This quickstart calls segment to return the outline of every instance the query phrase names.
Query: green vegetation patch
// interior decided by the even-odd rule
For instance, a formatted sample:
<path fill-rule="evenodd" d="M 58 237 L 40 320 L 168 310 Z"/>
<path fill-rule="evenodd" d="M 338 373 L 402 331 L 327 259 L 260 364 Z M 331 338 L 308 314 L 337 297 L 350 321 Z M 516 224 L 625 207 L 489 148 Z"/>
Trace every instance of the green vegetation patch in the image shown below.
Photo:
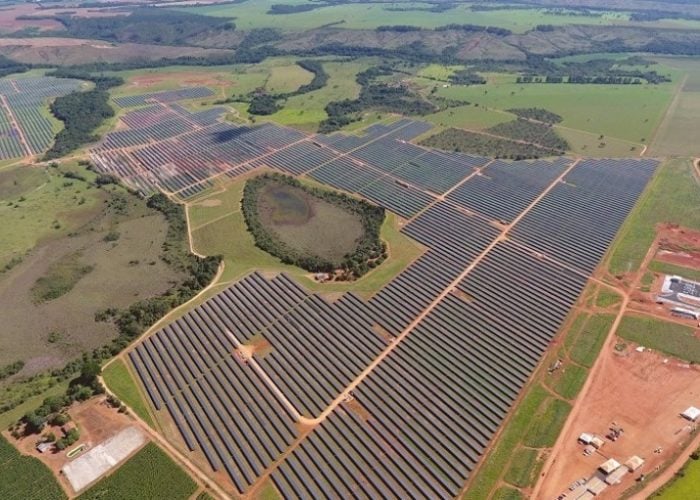
<path fill-rule="evenodd" d="M 492 497 L 491 496 L 492 500 L 521 500 L 524 498 L 522 493 L 518 490 L 514 488 L 504 486 L 499 488 L 498 488 Z"/>
<path fill-rule="evenodd" d="M 50 470 L 38 459 L 21 455 L 4 437 L 0 435 L 0 498 L 7 499 L 17 498 L 26 499 L 40 499 L 44 500 L 65 499 L 66 496 Z"/>
<path fill-rule="evenodd" d="M 575 398 L 578 394 L 585 382 L 588 372 L 585 368 L 571 364 L 567 364 L 563 367 L 559 369 L 560 372 L 550 385 L 552 389 L 564 398 L 569 400 Z"/>
<path fill-rule="evenodd" d="M 624 315 L 617 332 L 620 337 L 652 349 L 658 350 L 672 356 L 691 362 L 700 363 L 700 339 L 695 337 L 693 328 L 680 324 L 668 322 L 654 318 Z"/>
<path fill-rule="evenodd" d="M 552 447 L 556 440 L 562 427 L 571 410 L 571 405 L 564 401 L 553 397 L 547 399 L 540 407 L 534 416 L 534 420 L 524 437 L 523 444 L 532 447 Z"/>
<path fill-rule="evenodd" d="M 46 274 L 38 279 L 32 287 L 31 292 L 34 302 L 38 304 L 50 301 L 58 298 L 71 291 L 76 284 L 85 276 L 94 270 L 94 266 L 85 264 L 81 260 L 82 252 L 74 252 L 64 256 L 58 261 L 50 266 Z"/>
<path fill-rule="evenodd" d="M 504 476 L 505 481 L 519 487 L 526 487 L 531 485 L 536 477 L 543 462 L 539 461 L 540 450 L 529 448 L 519 448 L 514 453 L 509 467 Z"/>
<path fill-rule="evenodd" d="M 563 155 L 570 147 L 566 140 L 559 136 L 553 128 L 548 124 L 537 122 L 522 118 L 519 118 L 510 122 L 502 123 L 488 129 L 488 132 L 504 137 L 537 145 L 551 150 L 551 154 Z"/>
<path fill-rule="evenodd" d="M 648 268 L 652 271 L 663 274 L 672 275 L 678 275 L 691 280 L 700 281 L 700 270 L 676 265 L 655 260 L 649 264 Z M 648 287 L 652 283 L 648 283 Z"/>
<path fill-rule="evenodd" d="M 617 274 L 636 271 L 641 264 L 656 234 L 655 228 L 658 223 L 669 223 L 680 224 L 691 229 L 700 230 L 700 191 L 695 180 L 691 161 L 684 159 L 676 159 L 663 164 L 649 185 L 638 206 L 624 226 L 619 241 L 614 248 L 609 263 L 609 269 L 612 273 Z"/>
<path fill-rule="evenodd" d="M 592 367 L 602 347 L 615 319 L 614 315 L 608 314 L 598 314 L 590 317 L 575 339 L 574 344 L 570 351 L 570 356 L 575 362 L 588 367 Z"/>
<path fill-rule="evenodd" d="M 532 108 L 514 108 L 505 110 L 516 115 L 521 118 L 538 121 L 551 124 L 560 123 L 563 119 L 561 116 L 557 114 L 542 108 L 530 107 Z"/>
<path fill-rule="evenodd" d="M 531 144 L 527 144 L 489 135 L 472 132 L 455 128 L 448 128 L 421 141 L 422 145 L 449 151 L 461 152 L 485 156 L 518 160 L 545 157 L 554 155 L 553 151 Z"/>
<path fill-rule="evenodd" d="M 154 426 L 153 421 L 146 404 L 136 383 L 121 359 L 116 359 L 104 369 L 102 374 L 104 382 L 109 388 L 119 399 L 133 410 L 138 416 L 152 427 Z"/>
<path fill-rule="evenodd" d="M 601 289 L 598 293 L 596 299 L 596 306 L 605 308 L 610 307 L 621 302 L 622 298 L 620 295 L 607 289 Z"/>
<path fill-rule="evenodd" d="M 386 245 L 380 240 L 380 230 L 385 217 L 384 209 L 344 194 L 304 185 L 292 177 L 276 174 L 266 174 L 247 180 L 244 191 L 242 207 L 246 223 L 255 240 L 256 246 L 281 259 L 283 263 L 294 265 L 313 272 L 334 272 L 342 269 L 341 280 L 359 277 L 383 262 L 387 256 Z"/>
<path fill-rule="evenodd" d="M 517 407 L 513 416 L 504 428 L 499 438 L 484 459 L 480 470 L 463 498 L 465 500 L 481 500 L 488 497 L 498 481 L 513 453 L 514 449 L 524 436 L 536 415 L 538 409 L 547 398 L 547 392 L 541 385 L 534 385 L 528 391 L 523 399 Z"/>
<path fill-rule="evenodd" d="M 697 494 L 700 489 L 700 459 L 698 459 L 700 452 L 696 451 L 684 466 L 669 483 L 668 483 L 658 492 L 651 497 L 663 500 L 685 500 L 697 497 Z"/>
<path fill-rule="evenodd" d="M 155 443 L 149 443 L 126 462 L 115 472 L 92 487 L 77 498 L 84 500 L 95 500 L 107 498 L 111 500 L 130 500 L 136 498 L 160 498 L 173 500 L 189 498 L 197 489 L 196 483 L 167 455 Z"/>

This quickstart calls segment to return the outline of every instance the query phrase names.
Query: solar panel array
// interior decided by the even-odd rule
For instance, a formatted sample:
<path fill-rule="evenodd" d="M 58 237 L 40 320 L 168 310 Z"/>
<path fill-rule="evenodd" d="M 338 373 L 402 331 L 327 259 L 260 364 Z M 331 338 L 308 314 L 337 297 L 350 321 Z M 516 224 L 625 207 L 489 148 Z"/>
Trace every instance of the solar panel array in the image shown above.
<path fill-rule="evenodd" d="M 139 344 L 129 356 L 155 408 L 170 413 L 188 449 L 202 451 L 214 470 L 225 470 L 239 493 L 248 492 L 269 466 L 274 484 L 285 498 L 450 498 L 460 490 L 581 293 L 587 279 L 656 169 L 656 162 L 648 160 L 613 160 L 506 162 L 426 150 L 405 142 L 426 128 L 419 122 L 405 121 L 372 126 L 362 135 L 305 136 L 274 126 L 251 128 L 218 125 L 217 132 L 238 143 L 236 165 L 268 166 L 357 193 L 405 217 L 402 232 L 426 246 L 426 252 L 367 302 L 348 292 L 332 303 L 304 290 L 283 274 L 271 279 L 253 273 Z M 150 173 L 162 183 L 158 170 Z M 504 223 L 514 223 L 507 232 Z"/>
<path fill-rule="evenodd" d="M 50 147 L 54 139 L 53 122 L 40 110 L 52 98 L 66 95 L 80 88 L 81 81 L 73 79 L 66 79 L 50 77 L 32 77 L 30 78 L 6 79 L 0 80 L 0 96 L 3 100 L 0 104 L 0 160 L 18 158 L 23 156 L 40 154 Z M 26 140 L 26 147 L 22 139 Z"/>
<path fill-rule="evenodd" d="M 118 106 L 123 108 L 140 106 L 154 102 L 169 103 L 187 99 L 204 98 L 214 95 L 213 91 L 206 87 L 190 87 L 180 89 L 125 96 L 116 97 L 112 99 Z"/>

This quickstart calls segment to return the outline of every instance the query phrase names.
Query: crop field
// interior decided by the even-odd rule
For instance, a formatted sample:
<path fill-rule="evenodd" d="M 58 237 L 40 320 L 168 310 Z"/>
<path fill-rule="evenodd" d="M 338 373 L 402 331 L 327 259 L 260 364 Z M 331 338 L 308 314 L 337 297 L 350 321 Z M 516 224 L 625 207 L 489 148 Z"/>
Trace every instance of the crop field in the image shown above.
<path fill-rule="evenodd" d="M 38 459 L 21 455 L 4 437 L 0 435 L 0 474 L 4 478 L 0 485 L 0 498 L 10 499 L 15 498 L 30 498 L 40 500 L 61 500 L 67 497 L 49 469 Z"/>
<path fill-rule="evenodd" d="M 175 500 L 187 500 L 197 489 L 197 485 L 179 466 L 154 443 L 149 443 L 122 465 L 112 474 L 98 482 L 78 497 L 82 500 L 96 500 L 106 498 L 117 500 L 130 500 L 134 498 L 165 498 Z"/>
<path fill-rule="evenodd" d="M 240 127 L 212 125 L 227 151 L 236 151 L 240 163 L 223 172 L 228 179 L 262 168 L 274 169 L 367 198 L 403 219 L 401 231 L 427 250 L 369 299 L 354 293 L 337 294 L 333 301 L 300 285 L 290 274 L 249 273 L 129 351 L 129 359 L 159 419 L 169 417 L 177 431 L 176 444 L 242 494 L 258 487 L 261 476 L 272 467 L 272 481 L 282 496 L 346 497 L 360 490 L 366 496 L 445 497 L 457 495 L 584 288 L 587 276 L 595 269 L 658 165 L 652 160 L 585 160 L 575 163 L 568 158 L 533 162 L 502 162 L 474 156 L 436 152 L 407 142 L 431 129 L 429 124 L 404 119 L 388 124 L 374 124 L 362 133 L 309 136 L 277 126 Z M 245 228 L 232 225 L 240 218 L 235 195 L 222 188 L 189 201 L 195 249 L 226 250 L 220 230 L 240 239 L 246 237 Z M 556 426 L 530 429 L 524 436 L 531 446 L 550 447 L 571 406 L 565 400 L 547 396 L 537 410 Z M 569 396 L 580 388 L 581 374 L 573 371 L 556 388 Z M 172 165 L 150 167 L 154 180 L 177 173 Z M 191 142 L 180 137 L 170 154 L 181 158 Z M 254 271 L 257 256 L 243 255 Z M 218 187 L 208 176 L 205 189 Z M 173 111 L 152 108 L 144 114 Z M 508 240 L 498 241 L 507 229 Z"/>
<path fill-rule="evenodd" d="M 65 95 L 81 88 L 81 82 L 77 80 L 48 77 L 5 79 L 0 80 L 0 160 L 38 155 L 50 147 L 53 141 L 56 130 L 56 120 L 49 117 L 43 109 L 51 98 Z"/>

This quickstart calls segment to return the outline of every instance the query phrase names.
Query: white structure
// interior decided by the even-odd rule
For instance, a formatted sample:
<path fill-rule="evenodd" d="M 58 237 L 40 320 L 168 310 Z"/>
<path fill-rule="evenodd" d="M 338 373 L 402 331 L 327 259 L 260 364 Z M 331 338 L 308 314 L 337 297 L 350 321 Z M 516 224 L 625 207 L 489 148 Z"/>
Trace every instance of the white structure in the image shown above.
<path fill-rule="evenodd" d="M 691 406 L 682 413 L 681 416 L 692 422 L 693 422 L 697 421 L 700 417 L 700 411 L 697 407 Z"/>
<path fill-rule="evenodd" d="M 629 460 L 624 463 L 625 467 L 627 467 L 630 472 L 633 472 L 640 468 L 644 463 L 644 459 L 640 457 L 635 455 L 636 456 L 632 456 Z"/>
<path fill-rule="evenodd" d="M 606 474 L 606 475 L 611 473 L 617 469 L 622 465 L 614 459 L 610 458 L 600 465 L 599 468 L 602 472 Z"/>
<path fill-rule="evenodd" d="M 592 434 L 587 433 L 583 433 L 579 436 L 578 441 L 580 442 L 587 445 L 591 443 L 591 442 L 594 437 Z"/>

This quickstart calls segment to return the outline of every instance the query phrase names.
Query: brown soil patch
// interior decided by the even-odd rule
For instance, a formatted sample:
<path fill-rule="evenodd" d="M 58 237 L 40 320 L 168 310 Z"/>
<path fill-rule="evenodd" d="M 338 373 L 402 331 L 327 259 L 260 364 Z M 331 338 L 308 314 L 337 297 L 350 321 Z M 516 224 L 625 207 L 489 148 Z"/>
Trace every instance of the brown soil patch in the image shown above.
<path fill-rule="evenodd" d="M 659 231 L 659 248 L 655 258 L 660 261 L 682 266 L 694 268 L 700 268 L 700 232 L 691 230 L 675 225 L 664 225 Z"/>
<path fill-rule="evenodd" d="M 638 471 L 625 477 L 621 485 L 613 486 L 603 492 L 601 498 L 618 498 L 624 490 L 634 484 L 634 480 L 642 473 L 648 474 L 657 467 L 670 460 L 681 450 L 691 437 L 689 423 L 678 415 L 689 406 L 700 403 L 700 369 L 649 351 L 639 353 L 631 346 L 623 353 L 617 354 L 612 347 L 602 354 L 600 369 L 595 373 L 585 411 L 575 416 L 568 431 L 562 437 L 561 445 L 546 477 L 542 482 L 541 498 L 555 498 L 561 493 L 568 492 L 568 486 L 577 479 L 591 476 L 602 462 L 611 457 L 623 463 L 636 454 L 647 461 Z M 622 437 L 615 442 L 607 440 L 603 448 L 589 457 L 583 455 L 583 446 L 577 442 L 578 436 L 585 431 L 602 437 L 606 435 L 613 421 L 624 429 Z M 653 453 L 659 446 L 662 453 Z"/>
<path fill-rule="evenodd" d="M 371 413 L 365 408 L 355 399 L 351 399 L 344 402 L 342 407 L 347 411 L 353 413 L 357 416 L 363 421 L 368 421 L 371 417 Z"/>
<path fill-rule="evenodd" d="M 157 85 L 166 81 L 180 81 L 182 86 L 207 86 L 226 85 L 231 83 L 218 74 L 198 74 L 195 72 L 186 72 L 167 72 L 150 75 L 136 76 L 130 79 L 129 84 L 134 87 L 148 87 Z"/>
<path fill-rule="evenodd" d="M 62 451 L 49 451 L 42 454 L 35 449 L 36 445 L 41 439 L 41 435 L 31 435 L 17 440 L 13 438 L 5 431 L 5 437 L 25 455 L 36 457 L 49 467 L 65 491 L 71 491 L 69 484 L 60 471 L 64 465 L 71 460 L 66 457 L 67 452 L 83 444 L 87 445 L 86 451 L 118 433 L 123 429 L 134 423 L 130 416 L 118 413 L 117 409 L 111 407 L 106 404 L 106 398 L 101 396 L 73 406 L 67 411 L 80 431 L 80 439 L 66 450 Z M 47 426 L 42 434 L 53 432 L 59 439 L 62 435 L 61 427 Z M 77 458 L 80 454 L 72 458 Z"/>
<path fill-rule="evenodd" d="M 267 339 L 264 338 L 260 335 L 256 335 L 249 340 L 246 344 L 242 344 L 239 350 L 242 350 L 242 353 L 246 353 L 249 352 L 250 354 L 249 358 L 254 355 L 259 357 L 263 357 L 272 352 L 272 346 Z"/>

